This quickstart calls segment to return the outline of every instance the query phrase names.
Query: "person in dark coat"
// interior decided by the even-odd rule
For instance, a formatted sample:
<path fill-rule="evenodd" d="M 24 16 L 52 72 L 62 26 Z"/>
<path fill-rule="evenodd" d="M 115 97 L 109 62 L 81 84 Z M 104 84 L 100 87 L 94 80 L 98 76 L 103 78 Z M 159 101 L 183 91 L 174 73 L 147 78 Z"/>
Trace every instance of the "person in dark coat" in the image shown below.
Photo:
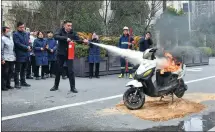
<path fill-rule="evenodd" d="M 128 29 L 129 31 L 128 27 L 124 27 L 123 30 L 123 34 L 120 38 L 119 42 L 118 47 L 124 49 L 129 49 L 130 46 L 130 50 L 132 48 L 134 40 L 129 34 Z M 126 66 L 126 62 L 125 58 L 120 57 L 122 58 L 120 59 L 121 65 L 121 74 L 117 77 L 122 78 L 124 77 L 124 74 Z M 133 68 L 131 64 L 132 63 L 128 63 L 129 77 L 131 79 L 133 78 L 132 74 L 132 70 Z"/>
<path fill-rule="evenodd" d="M 1 79 L 1 87 L 3 91 L 7 91 L 9 89 L 13 89 L 13 87 L 11 85 L 11 79 L 14 69 L 14 63 L 16 59 L 15 57 L 14 48 L 14 43 L 12 39 L 11 40 L 11 35 L 10 28 L 8 27 L 2 27 L 2 36 L 1 41 L 2 39 L 1 48 L 1 72 L 2 70 Z"/>
<path fill-rule="evenodd" d="M 44 36 L 42 32 L 40 30 L 37 35 L 37 39 L 34 42 L 33 47 L 35 55 L 36 65 L 36 80 L 37 80 L 41 79 L 39 77 L 39 70 L 40 66 L 42 67 L 41 72 L 41 78 L 43 79 L 47 78 L 45 76 L 46 73 L 48 73 L 48 48 L 49 48 L 47 44 L 47 41 L 42 37 Z"/>
<path fill-rule="evenodd" d="M 99 47 L 94 45 L 90 43 L 89 46 L 89 54 L 88 58 L 89 66 L 89 78 L 91 79 L 93 76 L 94 64 L 95 62 L 95 77 L 98 78 L 99 78 L 99 73 L 100 57 L 100 49 Z M 99 43 L 98 37 L 99 36 L 95 34 L 97 33 L 93 33 L 91 42 Z"/>
<path fill-rule="evenodd" d="M 67 62 L 68 68 L 69 77 L 70 85 L 70 91 L 76 93 L 78 92 L 76 88 L 75 87 L 75 78 L 73 65 L 73 61 L 72 59 L 68 59 L 68 42 L 70 42 L 74 40 L 78 43 L 88 43 L 88 40 L 84 39 L 83 41 L 79 39 L 79 37 L 76 32 L 75 33 L 72 29 L 72 22 L 70 21 L 64 21 L 64 23 L 63 28 L 61 28 L 55 33 L 54 37 L 57 41 L 58 39 L 57 56 L 57 65 L 56 76 L 54 85 L 50 90 L 50 91 L 54 91 L 58 90 L 60 80 L 60 76 L 62 72 L 63 66 L 64 63 Z"/>
<path fill-rule="evenodd" d="M 139 44 L 139 51 L 143 52 L 147 49 L 151 47 L 153 45 L 153 41 L 151 39 L 151 33 L 150 32 L 146 32 L 145 36 L 140 39 Z"/>
<path fill-rule="evenodd" d="M 21 88 L 22 85 L 23 86 L 29 87 L 32 85 L 27 84 L 26 81 L 26 71 L 28 60 L 30 56 L 30 53 L 32 49 L 30 45 L 29 44 L 29 37 L 27 33 L 25 31 L 25 27 L 24 23 L 20 22 L 18 22 L 17 25 L 17 30 L 13 35 L 13 39 L 15 48 L 14 48 L 16 56 L 15 71 L 14 80 L 15 84 L 15 88 Z M 20 87 L 19 79 L 21 83 L 21 85 Z M 21 79 L 18 78 L 20 77 Z"/>
<path fill-rule="evenodd" d="M 53 33 L 52 31 L 48 31 L 47 34 L 47 39 L 48 49 L 48 53 L 49 69 L 49 73 L 51 78 L 55 76 L 56 67 L 55 69 L 56 56 L 57 42 L 53 37 Z"/>

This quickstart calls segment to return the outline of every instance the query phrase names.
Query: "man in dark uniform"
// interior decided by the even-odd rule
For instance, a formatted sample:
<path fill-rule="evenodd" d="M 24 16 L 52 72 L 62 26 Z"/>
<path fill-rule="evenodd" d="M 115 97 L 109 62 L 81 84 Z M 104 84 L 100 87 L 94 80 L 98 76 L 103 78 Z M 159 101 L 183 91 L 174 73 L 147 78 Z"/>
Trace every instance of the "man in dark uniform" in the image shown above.
<path fill-rule="evenodd" d="M 69 77 L 70 85 L 70 91 L 76 93 L 78 92 L 76 88 L 75 87 L 75 80 L 73 64 L 73 60 L 68 60 L 68 42 L 75 40 L 78 43 L 88 43 L 88 40 L 84 39 L 83 41 L 79 39 L 78 35 L 72 29 L 72 22 L 70 21 L 64 21 L 64 26 L 55 33 L 54 37 L 57 41 L 58 39 L 57 56 L 57 68 L 60 69 L 56 71 L 56 74 L 54 86 L 50 89 L 50 91 L 54 91 L 58 90 L 60 80 L 60 76 L 62 72 L 63 68 L 64 61 L 65 62 L 67 62 L 68 68 Z"/>
<path fill-rule="evenodd" d="M 24 23 L 20 22 L 18 22 L 17 25 L 17 31 L 13 34 L 13 38 L 15 49 L 16 58 L 15 69 L 15 75 L 14 79 L 15 83 L 15 88 L 21 88 L 21 87 L 22 86 L 29 87 L 32 85 L 27 84 L 26 81 L 26 72 L 27 64 L 29 60 L 31 50 L 32 50 L 30 45 L 29 42 L 29 37 L 27 33 L 25 31 L 25 27 Z M 20 86 L 19 79 L 21 83 L 21 86 Z M 20 75 L 21 81 L 19 78 Z"/>
<path fill-rule="evenodd" d="M 140 39 L 139 44 L 139 51 L 143 52 L 147 49 L 151 47 L 153 45 L 153 41 L 151 39 L 151 33 L 150 32 L 146 32 L 145 36 Z"/>
<path fill-rule="evenodd" d="M 123 34 L 120 38 L 119 42 L 118 47 L 122 49 L 129 49 L 129 48 L 131 49 L 133 45 L 134 41 L 133 37 L 131 37 L 129 33 L 129 29 L 128 27 L 124 27 L 123 30 Z M 126 62 L 125 58 L 120 57 L 122 58 L 120 59 L 121 65 L 121 74 L 117 77 L 121 78 L 125 77 L 124 76 L 126 66 Z M 131 63 L 128 62 L 129 76 L 130 80 L 131 79 L 133 78 L 132 74 L 132 70 L 133 68 L 131 64 Z"/>

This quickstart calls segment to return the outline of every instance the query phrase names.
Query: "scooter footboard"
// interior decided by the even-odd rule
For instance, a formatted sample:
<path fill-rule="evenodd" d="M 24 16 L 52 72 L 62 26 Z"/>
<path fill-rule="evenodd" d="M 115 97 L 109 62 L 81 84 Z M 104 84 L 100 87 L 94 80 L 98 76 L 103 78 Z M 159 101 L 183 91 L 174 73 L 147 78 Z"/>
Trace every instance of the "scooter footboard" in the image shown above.
<path fill-rule="evenodd" d="M 142 83 L 136 80 L 133 80 L 129 82 L 126 84 L 126 87 L 128 87 L 132 86 L 137 88 L 142 87 L 143 87 Z"/>

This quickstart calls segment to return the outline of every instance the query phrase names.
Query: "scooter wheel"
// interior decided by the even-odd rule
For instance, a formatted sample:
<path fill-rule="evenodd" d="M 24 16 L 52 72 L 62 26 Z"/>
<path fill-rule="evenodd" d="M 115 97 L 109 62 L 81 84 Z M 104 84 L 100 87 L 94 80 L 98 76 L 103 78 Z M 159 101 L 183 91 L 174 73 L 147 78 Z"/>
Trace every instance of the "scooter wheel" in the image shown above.
<path fill-rule="evenodd" d="M 187 85 L 184 85 L 184 87 L 177 88 L 174 92 L 174 93 L 178 98 L 182 98 L 183 97 L 185 92 L 187 89 Z"/>
<path fill-rule="evenodd" d="M 127 108 L 131 110 L 135 110 L 139 109 L 144 105 L 145 101 L 145 97 L 144 93 L 140 90 L 136 88 L 132 88 L 132 87 L 130 88 L 124 93 L 123 98 L 124 103 Z M 135 94 L 136 92 L 136 96 Z"/>

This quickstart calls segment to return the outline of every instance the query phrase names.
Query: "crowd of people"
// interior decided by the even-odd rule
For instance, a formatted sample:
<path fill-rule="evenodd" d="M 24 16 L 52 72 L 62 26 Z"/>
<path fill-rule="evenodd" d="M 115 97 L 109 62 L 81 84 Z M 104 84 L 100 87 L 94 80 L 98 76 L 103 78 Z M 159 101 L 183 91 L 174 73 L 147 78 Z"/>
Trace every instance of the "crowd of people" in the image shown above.
<path fill-rule="evenodd" d="M 68 60 L 68 42 L 74 41 L 77 43 L 89 45 L 89 54 L 88 58 L 89 66 L 89 77 L 91 80 L 94 76 L 99 79 L 100 50 L 100 48 L 90 43 L 91 42 L 99 43 L 99 38 L 97 34 L 93 33 L 91 40 L 81 40 L 78 36 L 73 30 L 71 21 L 64 21 L 63 26 L 58 30 L 54 34 L 52 31 L 48 31 L 45 33 L 41 31 L 27 32 L 25 26 L 24 22 L 17 22 L 17 31 L 11 32 L 10 27 L 2 27 L 2 39 L 1 50 L 2 82 L 2 90 L 4 91 L 15 88 L 19 89 L 22 87 L 30 87 L 31 85 L 26 82 L 26 79 L 35 79 L 37 80 L 49 78 L 55 78 L 54 85 L 50 90 L 51 91 L 59 90 L 58 89 L 61 74 L 63 79 L 69 78 L 70 86 L 70 91 L 76 93 L 78 92 L 75 86 L 75 78 L 73 64 L 73 60 Z M 134 39 L 129 35 L 128 31 L 128 27 L 123 27 L 123 34 L 119 40 L 119 47 L 124 49 L 131 48 L 134 43 Z M 140 40 L 140 51 L 143 51 L 148 48 L 152 45 L 151 36 L 150 32 L 147 32 L 145 36 Z M 126 65 L 126 60 L 123 58 L 121 58 L 121 73 L 119 77 L 123 79 Z M 128 61 L 129 74 L 129 78 L 132 78 L 132 66 Z M 11 79 L 14 78 L 14 88 L 11 84 Z M 95 64 L 95 73 L 93 72 Z"/>

